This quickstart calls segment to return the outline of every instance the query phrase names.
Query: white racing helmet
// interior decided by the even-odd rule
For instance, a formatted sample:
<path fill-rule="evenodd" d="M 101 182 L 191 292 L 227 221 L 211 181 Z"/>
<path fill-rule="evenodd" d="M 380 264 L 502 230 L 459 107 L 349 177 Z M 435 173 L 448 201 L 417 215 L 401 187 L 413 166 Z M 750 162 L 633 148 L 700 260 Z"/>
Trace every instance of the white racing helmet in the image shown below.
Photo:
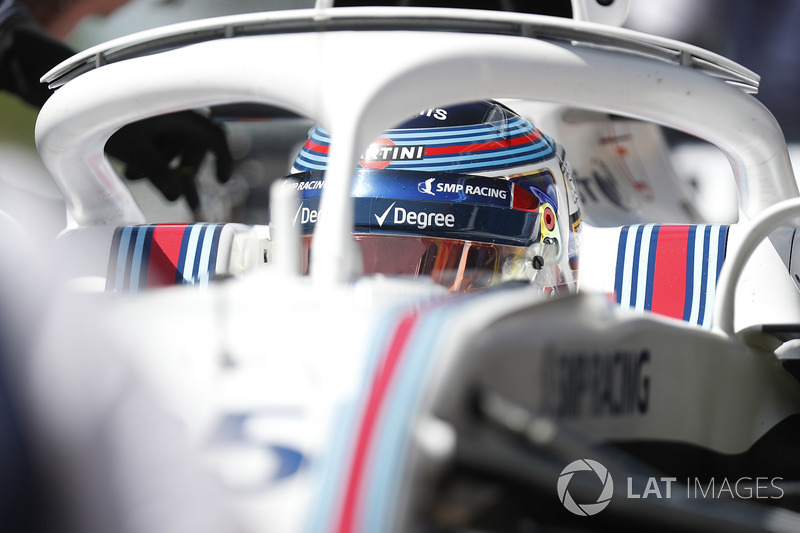
<path fill-rule="evenodd" d="M 383 134 L 366 149 L 356 169 L 352 192 L 355 208 L 354 240 L 361 246 L 364 274 L 426 276 L 454 291 L 472 291 L 514 280 L 528 281 L 547 292 L 576 289 L 581 217 L 575 187 L 561 147 L 508 107 L 494 101 L 481 101 L 426 110 Z M 302 227 L 306 269 L 312 248 L 311 235 L 318 216 L 319 201 L 323 188 L 330 138 L 324 129 L 315 125 L 296 159 L 287 185 L 297 189 L 302 200 L 294 222 Z"/>

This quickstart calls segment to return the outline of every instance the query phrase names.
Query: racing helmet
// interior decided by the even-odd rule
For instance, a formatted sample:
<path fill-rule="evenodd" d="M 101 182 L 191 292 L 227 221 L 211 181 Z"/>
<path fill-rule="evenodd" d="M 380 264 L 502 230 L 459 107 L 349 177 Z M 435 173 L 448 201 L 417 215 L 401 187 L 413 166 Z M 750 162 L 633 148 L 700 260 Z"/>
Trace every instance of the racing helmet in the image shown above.
<path fill-rule="evenodd" d="M 581 217 L 574 183 L 561 146 L 507 106 L 495 101 L 479 101 L 425 110 L 375 139 L 362 155 L 355 172 L 351 194 L 354 201 L 354 238 L 362 250 L 364 274 L 426 276 L 453 291 L 474 291 L 514 280 L 529 282 L 547 292 L 576 290 Z M 303 235 L 304 270 L 312 247 L 311 236 L 317 218 L 330 142 L 328 131 L 318 125 L 313 127 L 295 159 L 287 185 L 297 190 L 301 201 L 295 220 Z"/>

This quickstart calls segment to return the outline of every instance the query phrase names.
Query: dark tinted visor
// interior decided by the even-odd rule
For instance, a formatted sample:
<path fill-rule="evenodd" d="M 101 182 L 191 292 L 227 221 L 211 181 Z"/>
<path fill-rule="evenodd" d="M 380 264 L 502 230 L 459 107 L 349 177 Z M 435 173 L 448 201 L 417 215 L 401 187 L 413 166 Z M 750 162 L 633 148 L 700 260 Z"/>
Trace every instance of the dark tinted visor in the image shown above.
<path fill-rule="evenodd" d="M 365 234 L 355 234 L 354 238 L 360 247 L 364 259 L 363 270 L 366 275 L 382 274 L 389 276 L 429 277 L 434 282 L 452 291 L 465 292 L 484 289 L 520 277 L 521 267 L 525 260 L 526 247 L 409 235 Z M 311 234 L 303 237 L 303 270 L 307 272 L 312 245 Z"/>

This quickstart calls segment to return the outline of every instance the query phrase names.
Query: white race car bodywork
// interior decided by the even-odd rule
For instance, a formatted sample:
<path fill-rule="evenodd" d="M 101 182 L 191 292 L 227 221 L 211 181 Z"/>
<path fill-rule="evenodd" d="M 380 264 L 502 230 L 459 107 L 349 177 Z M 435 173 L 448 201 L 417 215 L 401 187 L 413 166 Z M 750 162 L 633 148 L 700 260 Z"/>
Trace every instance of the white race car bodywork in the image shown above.
<path fill-rule="evenodd" d="M 757 76 L 722 58 L 687 45 L 606 26 L 525 15 L 430 9 L 356 9 L 342 8 L 232 17 L 181 25 L 127 38 L 85 51 L 44 77 L 60 86 L 42 111 L 37 126 L 38 149 L 67 201 L 69 223 L 57 247 L 66 262 L 64 278 L 91 277 L 114 292 L 113 272 L 137 262 L 139 233 L 115 231 L 147 220 L 102 151 L 106 140 L 122 125 L 160 113 L 239 102 L 256 102 L 284 107 L 321 122 L 334 137 L 309 277 L 299 276 L 292 219 L 297 200 L 277 191 L 270 228 L 225 224 L 212 273 L 198 276 L 202 290 L 174 287 L 127 295 L 61 290 L 38 350 L 39 365 L 61 367 L 72 353 L 117 354 L 159 401 L 163 410 L 184 422 L 192 449 L 224 480 L 224 496 L 248 531 L 407 531 L 436 520 L 437 485 L 458 461 L 474 460 L 480 446 L 507 454 L 507 433 L 523 433 L 534 421 L 564 422 L 596 440 L 623 445 L 674 443 L 722 455 L 745 454 L 770 431 L 800 414 L 800 385 L 778 360 L 775 336 L 757 329 L 764 324 L 800 324 L 800 299 L 791 274 L 793 231 L 773 232 L 744 267 L 753 245 L 797 210 L 797 202 L 772 206 L 799 196 L 782 133 L 770 113 L 747 93 L 757 89 Z M 728 157 L 737 178 L 742 222 L 725 227 L 727 239 L 717 253 L 729 256 L 718 276 L 700 259 L 697 273 L 707 319 L 694 324 L 641 311 L 634 297 L 626 310 L 609 300 L 622 276 L 636 277 L 642 287 L 648 271 L 641 261 L 619 271 L 622 225 L 639 222 L 679 222 L 700 227 L 689 211 L 676 220 L 637 219 L 632 209 L 613 225 L 614 209 L 583 209 L 607 227 L 585 226 L 578 294 L 547 300 L 523 286 L 455 297 L 424 281 L 359 277 L 359 264 L 352 250 L 350 180 L 360 149 L 392 124 L 429 106 L 491 97 L 553 103 L 536 124 L 552 124 L 569 153 L 581 150 L 580 134 L 570 137 L 570 122 L 559 123 L 566 108 L 583 108 L 677 128 L 713 143 Z M 54 419 L 92 419 L 78 408 L 89 393 L 42 373 L 36 383 L 54 394 L 43 411 L 58 405 Z M 657 183 L 644 194 L 666 214 L 686 190 Z M 535 446 L 561 446 L 546 434 L 530 437 Z M 484 411 L 475 414 L 474 394 L 489 400 Z M 670 524 L 685 525 L 680 501 Z M 45 431 L 59 443 L 61 424 Z M 124 400 L 131 391 L 119 390 L 107 395 Z M 516 412 L 500 405 L 505 400 L 522 407 Z M 586 453 L 593 448 L 581 440 L 576 450 Z M 222 283 L 207 283 L 214 277 L 233 276 Z M 208 254 L 198 236 L 198 255 Z"/>

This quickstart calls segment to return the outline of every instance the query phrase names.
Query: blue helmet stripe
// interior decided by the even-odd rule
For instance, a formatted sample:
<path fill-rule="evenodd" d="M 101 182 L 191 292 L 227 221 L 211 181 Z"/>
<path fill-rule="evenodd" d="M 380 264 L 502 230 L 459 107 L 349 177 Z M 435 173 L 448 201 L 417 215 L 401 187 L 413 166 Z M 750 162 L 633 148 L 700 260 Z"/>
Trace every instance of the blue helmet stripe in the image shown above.
<path fill-rule="evenodd" d="M 486 124 L 475 127 L 471 127 L 459 131 L 459 128 L 440 128 L 436 130 L 427 129 L 409 130 L 390 130 L 383 136 L 394 139 L 410 139 L 423 138 L 428 139 L 440 137 L 450 137 L 462 139 L 480 138 L 484 137 L 499 138 L 504 138 L 518 131 L 533 132 L 537 131 L 530 124 L 521 120 L 516 120 L 505 126 L 502 131 L 492 125 Z"/>
<path fill-rule="evenodd" d="M 494 134 L 478 135 L 467 137 L 442 137 L 435 139 L 423 136 L 417 137 L 408 137 L 400 138 L 399 136 L 389 135 L 385 137 L 400 144 L 407 143 L 415 143 L 424 144 L 428 146 L 455 146 L 473 144 L 485 144 L 494 142 L 498 143 L 528 135 L 537 141 L 539 137 L 535 137 L 535 130 L 525 130 L 519 129 L 506 135 Z"/>
<path fill-rule="evenodd" d="M 538 134 L 537 130 L 528 122 L 519 118 L 511 121 L 501 130 L 489 124 L 474 126 L 450 127 L 436 129 L 401 130 L 393 129 L 388 131 L 382 136 L 394 140 L 410 140 L 424 138 L 427 144 L 439 144 L 438 137 L 444 142 L 449 138 L 457 145 L 457 141 L 468 141 L 485 139 L 492 140 L 505 139 L 525 134 Z M 315 127 L 311 132 L 310 139 L 319 144 L 329 145 L 331 140 L 328 132 L 320 127 Z"/>
<path fill-rule="evenodd" d="M 505 158 L 500 158 L 492 160 L 479 162 L 444 163 L 438 164 L 426 161 L 424 166 L 414 167 L 406 166 L 408 163 L 392 165 L 392 168 L 400 170 L 402 169 L 420 171 L 459 171 L 459 172 L 501 169 L 519 165 L 524 163 L 531 164 L 539 162 L 548 159 L 552 154 L 547 151 L 538 156 L 527 155 L 518 157 Z"/>
<path fill-rule="evenodd" d="M 316 152 L 310 151 L 303 148 L 298 156 L 298 157 L 309 161 L 310 162 L 320 162 L 324 164 L 328 158 L 327 154 Z"/>
<path fill-rule="evenodd" d="M 298 160 L 295 161 L 294 167 L 298 170 L 302 171 L 321 170 L 326 170 L 326 164 L 305 163 Z"/>

